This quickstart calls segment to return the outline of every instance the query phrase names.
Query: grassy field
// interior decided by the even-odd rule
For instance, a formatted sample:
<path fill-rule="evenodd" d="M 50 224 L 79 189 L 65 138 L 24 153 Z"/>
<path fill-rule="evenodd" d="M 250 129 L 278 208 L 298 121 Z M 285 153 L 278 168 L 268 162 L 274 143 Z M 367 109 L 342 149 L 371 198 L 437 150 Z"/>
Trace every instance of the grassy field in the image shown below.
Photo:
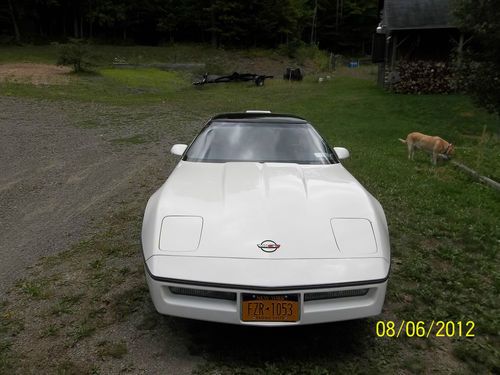
<path fill-rule="evenodd" d="M 124 46 L 92 45 L 90 48 L 93 62 L 97 65 L 107 65 L 112 63 L 115 59 L 124 60 L 130 63 L 151 63 L 174 62 L 191 62 L 210 59 L 215 57 L 225 58 L 224 52 L 218 51 L 206 45 L 172 45 L 161 48 L 144 46 Z M 0 63 L 9 62 L 29 62 L 55 64 L 58 58 L 61 45 L 53 44 L 49 46 L 45 45 L 39 46 L 22 47 L 16 46 L 0 46 Z M 260 54 L 256 51 L 252 54 Z"/>
<path fill-rule="evenodd" d="M 55 369 L 61 373 L 100 372 L 100 365 L 88 366 L 80 359 L 72 357 L 74 347 L 91 341 L 102 331 L 126 322 L 148 336 L 166 330 L 179 336 L 190 353 L 206 360 L 195 371 L 200 374 L 258 374 L 403 373 L 492 373 L 500 371 L 499 304 L 500 193 L 473 180 L 447 163 L 432 166 L 428 155 L 417 153 L 415 162 L 407 160 L 405 146 L 397 141 L 411 131 L 440 135 L 456 145 L 456 159 L 492 178 L 500 180 L 499 121 L 471 104 L 468 98 L 460 95 L 394 95 L 377 88 L 372 80 L 347 77 L 337 73 L 331 80 L 320 84 L 310 75 L 302 84 L 270 79 L 262 88 L 247 84 L 212 85 L 198 89 L 191 86 L 192 74 L 148 69 L 118 69 L 102 66 L 94 74 L 72 75 L 68 85 L 38 86 L 8 82 L 0 83 L 0 95 L 64 101 L 94 102 L 123 107 L 123 114 L 152 113 L 164 118 L 166 127 L 172 127 L 169 113 L 200 123 L 182 133 L 188 143 L 204 120 L 219 112 L 261 109 L 297 114 L 310 120 L 332 145 L 348 147 L 353 157 L 344 164 L 383 205 L 388 220 L 392 249 L 392 268 L 384 314 L 373 319 L 289 330 L 261 330 L 185 321 L 157 315 L 152 309 L 143 278 L 138 237 L 142 212 L 149 193 L 164 179 L 159 169 L 137 194 L 134 202 L 124 202 L 114 217 L 102 223 L 108 229 L 60 254 L 43 260 L 33 269 L 32 275 L 18 284 L 13 291 L 17 301 L 4 301 L 1 313 L 0 374 L 18 366 L 23 369 L 37 368 L 36 355 L 19 352 L 19 341 L 30 337 L 52 346 L 67 362 L 43 361 L 42 370 Z M 410 321 L 474 321 L 473 338 L 461 337 L 456 333 L 450 337 L 377 337 L 375 328 L 377 320 Z M 98 340 L 94 351 L 101 364 L 107 360 L 127 360 L 127 341 Z M 52 51 L 38 47 L 0 55 L 2 61 L 50 62 L 53 57 Z M 127 140 L 113 140 L 121 147 L 150 141 L 155 129 L 145 128 L 138 135 Z M 122 48 L 132 55 L 142 57 L 142 61 L 155 61 L 163 52 L 154 48 L 130 49 Z M 26 328 L 27 310 L 37 311 L 37 326 Z M 86 286 L 85 292 L 76 293 L 78 284 L 75 275 L 80 275 Z M 72 263 L 72 275 L 63 278 L 60 271 Z M 130 281 L 128 289 L 119 289 L 125 279 Z M 75 118 L 75 126 L 85 127 L 85 123 Z M 136 121 L 141 124 L 148 119 L 135 116 Z M 187 51 L 182 61 L 191 60 Z M 97 126 L 114 126 L 96 121 Z M 116 288 L 118 293 L 102 293 Z"/>

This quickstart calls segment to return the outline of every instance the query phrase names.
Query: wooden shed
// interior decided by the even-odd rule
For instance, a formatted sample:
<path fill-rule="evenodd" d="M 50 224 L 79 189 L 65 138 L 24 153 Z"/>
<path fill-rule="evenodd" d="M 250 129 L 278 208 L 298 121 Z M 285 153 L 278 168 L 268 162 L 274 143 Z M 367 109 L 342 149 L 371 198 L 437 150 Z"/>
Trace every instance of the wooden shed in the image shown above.
<path fill-rule="evenodd" d="M 419 60 L 448 61 L 454 48 L 461 50 L 465 41 L 453 23 L 453 19 L 450 7 L 452 0 L 379 0 L 379 9 L 380 21 L 374 36 L 373 55 L 373 62 L 379 63 L 378 83 L 384 86 L 394 71 L 398 60 Z"/>

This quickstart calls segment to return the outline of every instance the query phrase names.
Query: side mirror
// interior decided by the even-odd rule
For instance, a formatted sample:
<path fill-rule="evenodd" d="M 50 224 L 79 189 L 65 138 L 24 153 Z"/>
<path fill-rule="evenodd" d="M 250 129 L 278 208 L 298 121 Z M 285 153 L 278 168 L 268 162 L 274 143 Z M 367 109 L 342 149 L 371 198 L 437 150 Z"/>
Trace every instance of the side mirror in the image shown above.
<path fill-rule="evenodd" d="M 174 145 L 173 145 L 170 151 L 172 154 L 182 156 L 185 150 L 186 150 L 187 146 L 186 144 L 176 144 Z"/>
<path fill-rule="evenodd" d="M 346 148 L 340 147 L 334 147 L 334 150 L 340 160 L 342 160 L 346 159 L 350 157 L 350 153 L 349 152 Z"/>

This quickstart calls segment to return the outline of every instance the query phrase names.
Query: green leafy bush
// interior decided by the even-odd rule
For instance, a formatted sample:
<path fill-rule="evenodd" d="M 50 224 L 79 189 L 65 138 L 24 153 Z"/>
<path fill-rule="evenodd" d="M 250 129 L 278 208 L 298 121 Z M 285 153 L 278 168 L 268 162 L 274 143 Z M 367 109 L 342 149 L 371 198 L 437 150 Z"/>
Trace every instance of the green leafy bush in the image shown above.
<path fill-rule="evenodd" d="M 497 0 L 484 0 L 480 1 L 468 0 L 453 0 L 451 3 L 456 24 L 466 36 L 472 36 L 465 43 L 463 52 L 458 50 L 455 62 L 459 88 L 470 94 L 478 104 L 500 117 L 500 8 Z"/>
<path fill-rule="evenodd" d="M 69 43 L 61 46 L 57 63 L 57 65 L 72 66 L 75 73 L 86 71 L 91 65 L 90 58 L 91 58 L 90 49 L 87 43 L 81 40 L 74 40 Z"/>
<path fill-rule="evenodd" d="M 470 94 L 477 104 L 483 107 L 489 111 L 500 115 L 500 73 L 499 68 L 500 66 L 491 61 L 477 60 L 468 55 L 456 60 L 454 64 L 454 73 L 457 90 L 466 92 Z"/>
<path fill-rule="evenodd" d="M 329 65 L 329 57 L 327 52 L 319 49 L 316 45 L 310 45 L 303 42 L 299 40 L 295 40 L 289 43 L 280 45 L 278 49 L 278 54 L 288 57 L 295 60 L 297 64 L 304 65 L 308 60 L 314 64 L 316 70 L 321 71 L 327 70 Z"/>

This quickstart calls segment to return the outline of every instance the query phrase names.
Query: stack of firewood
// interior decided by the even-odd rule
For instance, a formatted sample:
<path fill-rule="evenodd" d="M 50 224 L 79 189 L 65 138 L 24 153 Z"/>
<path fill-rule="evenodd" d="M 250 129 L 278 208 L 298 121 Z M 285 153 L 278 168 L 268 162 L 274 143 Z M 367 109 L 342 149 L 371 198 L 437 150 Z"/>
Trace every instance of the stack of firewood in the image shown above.
<path fill-rule="evenodd" d="M 449 93 L 453 91 L 452 73 L 449 65 L 443 62 L 421 61 L 401 61 L 398 65 L 397 72 L 393 75 L 392 82 L 389 82 L 391 88 L 394 92 L 399 93 L 426 94 L 439 93 Z M 397 78 L 393 79 L 395 75 Z"/>

